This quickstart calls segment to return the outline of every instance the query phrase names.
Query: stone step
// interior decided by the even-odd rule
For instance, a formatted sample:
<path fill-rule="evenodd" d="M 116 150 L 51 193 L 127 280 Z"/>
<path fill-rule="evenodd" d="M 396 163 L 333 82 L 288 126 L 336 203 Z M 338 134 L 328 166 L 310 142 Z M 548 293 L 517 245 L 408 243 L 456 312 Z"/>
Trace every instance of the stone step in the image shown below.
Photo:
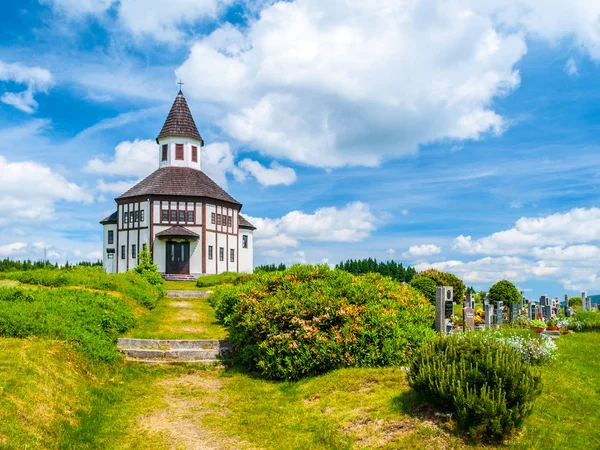
<path fill-rule="evenodd" d="M 154 365 L 179 365 L 183 364 L 206 365 L 223 365 L 222 361 L 217 359 L 215 360 L 212 359 L 208 360 L 171 360 L 149 359 L 141 359 L 129 357 L 124 358 L 128 361 L 145 364 Z"/>
<path fill-rule="evenodd" d="M 118 338 L 117 342 L 118 348 L 141 349 L 177 350 L 231 350 L 232 346 L 229 340 L 171 340 L 149 339 L 127 338 Z"/>
<path fill-rule="evenodd" d="M 168 274 L 162 274 L 162 278 L 167 281 L 196 281 L 198 277 L 194 275 L 190 275 Z"/>
<path fill-rule="evenodd" d="M 210 291 L 178 290 L 166 290 L 166 298 L 188 298 L 192 299 L 197 298 L 204 298 L 210 295 L 211 293 Z"/>
<path fill-rule="evenodd" d="M 142 360 L 154 360 L 154 359 L 170 361 L 187 361 L 210 360 L 214 361 L 226 356 L 226 352 L 219 350 L 170 350 L 148 349 L 142 349 L 120 348 L 120 352 L 129 357 Z"/>

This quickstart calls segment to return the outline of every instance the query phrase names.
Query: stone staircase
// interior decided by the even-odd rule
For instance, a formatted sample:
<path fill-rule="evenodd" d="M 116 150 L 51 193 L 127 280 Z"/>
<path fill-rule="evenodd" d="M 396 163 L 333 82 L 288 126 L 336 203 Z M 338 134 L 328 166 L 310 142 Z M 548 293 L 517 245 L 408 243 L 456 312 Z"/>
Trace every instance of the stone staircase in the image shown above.
<path fill-rule="evenodd" d="M 198 276 L 191 275 L 169 274 L 162 274 L 162 278 L 166 281 L 195 281 L 197 280 Z"/>
<path fill-rule="evenodd" d="M 118 338 L 118 348 L 121 353 L 125 355 L 127 360 L 150 364 L 163 364 L 180 363 L 203 364 L 219 364 L 225 362 L 230 356 L 232 352 L 232 347 L 230 342 L 226 340 L 166 340 L 146 339 Z"/>

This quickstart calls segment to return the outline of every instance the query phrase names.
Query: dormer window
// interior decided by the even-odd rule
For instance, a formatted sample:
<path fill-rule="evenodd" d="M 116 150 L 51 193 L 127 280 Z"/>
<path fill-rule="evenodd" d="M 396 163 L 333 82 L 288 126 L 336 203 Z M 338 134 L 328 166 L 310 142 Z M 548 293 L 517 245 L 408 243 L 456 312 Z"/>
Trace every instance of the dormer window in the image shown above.
<path fill-rule="evenodd" d="M 184 160 L 184 145 L 182 144 L 176 144 L 176 152 L 175 159 L 178 160 Z"/>
<path fill-rule="evenodd" d="M 197 146 L 193 146 L 191 147 L 192 151 L 192 162 L 198 162 L 198 150 Z"/>
<path fill-rule="evenodd" d="M 162 161 L 167 161 L 168 159 L 168 146 L 169 145 L 165 144 L 163 145 L 162 146 Z"/>

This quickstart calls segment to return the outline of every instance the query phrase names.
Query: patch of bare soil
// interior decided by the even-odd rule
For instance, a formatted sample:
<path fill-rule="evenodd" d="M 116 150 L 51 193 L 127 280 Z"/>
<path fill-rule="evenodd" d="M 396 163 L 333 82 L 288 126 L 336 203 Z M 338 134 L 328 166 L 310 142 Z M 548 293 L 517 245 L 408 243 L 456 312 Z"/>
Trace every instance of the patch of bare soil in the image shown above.
<path fill-rule="evenodd" d="M 175 320 L 180 322 L 189 321 L 199 321 L 200 317 L 200 316 L 197 312 L 190 310 L 182 310 L 180 311 L 179 311 L 175 318 Z"/>
<path fill-rule="evenodd" d="M 206 371 L 198 371 L 162 381 L 156 384 L 156 389 L 164 392 L 165 408 L 137 418 L 136 421 L 148 435 L 167 437 L 168 449 L 213 450 L 251 448 L 248 444 L 240 439 L 223 437 L 214 431 L 202 426 L 201 419 L 205 414 L 216 412 L 207 405 L 213 404 L 220 395 L 222 382 Z"/>
<path fill-rule="evenodd" d="M 190 308 L 193 306 L 191 302 L 185 301 L 174 301 L 169 303 L 169 306 L 177 308 Z"/>
<path fill-rule="evenodd" d="M 201 333 L 205 331 L 205 329 L 204 328 L 196 327 L 183 327 L 179 329 L 182 330 L 180 331 L 191 333 Z"/>

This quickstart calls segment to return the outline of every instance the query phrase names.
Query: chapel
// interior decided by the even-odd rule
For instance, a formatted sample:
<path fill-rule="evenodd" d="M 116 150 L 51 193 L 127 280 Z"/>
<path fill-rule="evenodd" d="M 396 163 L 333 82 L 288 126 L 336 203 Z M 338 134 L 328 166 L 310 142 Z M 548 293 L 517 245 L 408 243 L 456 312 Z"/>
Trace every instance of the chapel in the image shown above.
<path fill-rule="evenodd" d="M 126 272 L 138 263 L 140 251 L 145 245 L 153 256 L 153 260 L 165 278 L 190 279 L 206 274 L 218 274 L 226 271 L 251 273 L 253 269 L 253 232 L 256 228 L 240 214 L 242 204 L 232 197 L 203 172 L 201 150 L 204 142 L 197 128 L 184 95 L 180 90 L 156 140 L 157 148 L 158 169 L 126 192 L 116 198 L 117 210 L 100 222 L 103 226 L 103 268 L 108 273 Z"/>

